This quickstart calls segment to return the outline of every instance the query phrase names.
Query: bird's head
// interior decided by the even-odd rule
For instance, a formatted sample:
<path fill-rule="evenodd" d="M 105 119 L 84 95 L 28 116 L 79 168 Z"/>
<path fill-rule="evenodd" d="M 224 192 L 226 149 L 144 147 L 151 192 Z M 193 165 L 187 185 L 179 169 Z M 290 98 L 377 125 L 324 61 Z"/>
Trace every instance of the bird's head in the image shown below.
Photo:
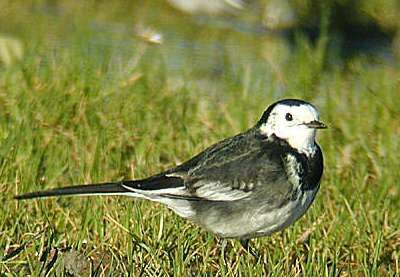
<path fill-rule="evenodd" d="M 314 152 L 315 146 L 316 129 L 322 129 L 327 128 L 326 125 L 319 120 L 319 111 L 311 104 L 302 100 L 292 99 L 285 99 L 277 102 L 268 107 L 267 109 L 256 126 L 261 134 L 270 137 L 273 135 L 287 142 L 290 146 L 299 151 L 308 155 Z"/>

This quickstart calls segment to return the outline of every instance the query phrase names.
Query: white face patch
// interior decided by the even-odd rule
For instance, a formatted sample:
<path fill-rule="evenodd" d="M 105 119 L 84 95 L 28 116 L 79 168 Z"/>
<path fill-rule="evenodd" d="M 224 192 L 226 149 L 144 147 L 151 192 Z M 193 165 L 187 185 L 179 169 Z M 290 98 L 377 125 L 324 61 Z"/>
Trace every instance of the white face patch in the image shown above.
<path fill-rule="evenodd" d="M 312 155 L 315 151 L 315 142 L 316 130 L 303 124 L 315 121 L 319 121 L 319 114 L 315 107 L 309 104 L 293 105 L 277 104 L 272 110 L 268 118 L 267 122 L 260 126 L 260 132 L 265 135 L 268 136 L 274 135 L 288 142 L 290 146 L 307 155 Z"/>

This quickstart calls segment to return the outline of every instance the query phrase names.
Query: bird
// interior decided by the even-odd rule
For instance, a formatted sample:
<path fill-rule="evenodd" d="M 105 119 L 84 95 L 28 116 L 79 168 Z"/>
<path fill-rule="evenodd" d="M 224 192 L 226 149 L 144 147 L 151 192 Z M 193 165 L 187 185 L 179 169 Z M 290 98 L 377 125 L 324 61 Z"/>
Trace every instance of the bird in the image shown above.
<path fill-rule="evenodd" d="M 305 213 L 313 202 L 320 187 L 320 182 L 323 172 L 323 155 L 320 147 L 316 141 L 316 131 L 327 127 L 320 119 L 319 112 L 315 106 L 308 102 L 298 99 L 282 99 L 268 106 L 254 126 L 243 132 L 214 144 L 192 158 L 173 168 L 143 179 L 63 187 L 17 195 L 13 198 L 21 200 L 46 197 L 76 195 L 120 195 L 150 200 L 164 204 L 178 215 L 195 223 L 221 239 L 237 239 L 246 250 L 256 256 L 256 252 L 248 245 L 251 239 L 270 235 L 291 225 Z"/>

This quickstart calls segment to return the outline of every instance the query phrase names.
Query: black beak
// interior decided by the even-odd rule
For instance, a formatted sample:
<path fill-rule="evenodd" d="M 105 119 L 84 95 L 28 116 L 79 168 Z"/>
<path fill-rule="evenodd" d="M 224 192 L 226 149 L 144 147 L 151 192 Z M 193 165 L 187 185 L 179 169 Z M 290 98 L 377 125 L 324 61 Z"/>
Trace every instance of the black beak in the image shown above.
<path fill-rule="evenodd" d="M 309 123 L 304 123 L 304 126 L 305 124 L 308 128 L 319 129 L 325 129 L 328 127 L 325 124 L 319 121 L 313 120 L 315 121 L 307 122 Z"/>

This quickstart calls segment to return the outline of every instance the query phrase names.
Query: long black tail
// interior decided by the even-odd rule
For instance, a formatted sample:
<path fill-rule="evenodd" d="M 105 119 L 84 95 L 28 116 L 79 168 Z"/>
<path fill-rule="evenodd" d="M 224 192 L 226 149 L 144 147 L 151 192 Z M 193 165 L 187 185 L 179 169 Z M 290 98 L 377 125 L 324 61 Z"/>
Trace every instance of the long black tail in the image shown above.
<path fill-rule="evenodd" d="M 110 183 L 94 184 L 73 186 L 51 189 L 52 190 L 39 191 L 18 195 L 13 198 L 20 200 L 48 197 L 56 196 L 79 195 L 107 194 L 122 194 L 130 191 L 123 187 L 121 182 L 116 183 Z"/>
<path fill-rule="evenodd" d="M 20 200 L 57 196 L 80 195 L 121 195 L 125 193 L 133 193 L 133 191 L 146 191 L 159 190 L 179 187 L 184 186 L 182 178 L 160 174 L 141 180 L 131 180 L 116 182 L 82 185 L 64 187 L 41 191 L 38 191 L 14 196 L 15 199 Z"/>

